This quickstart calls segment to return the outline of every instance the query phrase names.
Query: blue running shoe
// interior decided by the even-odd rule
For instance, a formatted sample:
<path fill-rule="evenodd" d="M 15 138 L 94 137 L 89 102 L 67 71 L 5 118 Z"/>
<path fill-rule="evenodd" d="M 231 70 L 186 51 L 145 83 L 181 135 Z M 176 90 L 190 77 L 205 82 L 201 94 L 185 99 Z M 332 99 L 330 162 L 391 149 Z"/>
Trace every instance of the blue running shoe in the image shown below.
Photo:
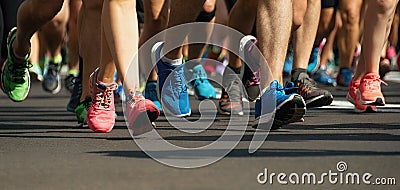
<path fill-rule="evenodd" d="M 346 87 L 348 87 L 348 85 L 349 85 L 353 75 L 353 73 L 350 69 L 346 68 L 341 68 L 338 75 L 337 76 L 336 80 L 338 85 Z"/>
<path fill-rule="evenodd" d="M 202 65 L 197 65 L 192 69 L 188 71 L 192 74 L 191 80 L 189 80 L 189 84 L 194 88 L 195 94 L 198 100 L 211 99 L 215 99 L 216 97 L 216 91 L 212 84 L 208 81 L 207 75 Z"/>
<path fill-rule="evenodd" d="M 293 48 L 292 44 L 289 44 L 285 60 L 283 73 L 285 77 L 286 76 L 290 75 L 290 74 L 292 70 L 293 60 Z"/>
<path fill-rule="evenodd" d="M 157 82 L 147 82 L 146 85 L 143 95 L 144 95 L 145 99 L 148 99 L 152 101 L 157 107 L 160 111 L 162 111 L 162 107 L 158 97 L 157 94 Z"/>
<path fill-rule="evenodd" d="M 320 84 L 331 86 L 335 86 L 337 85 L 336 80 L 330 77 L 327 73 L 326 67 L 322 67 L 322 65 L 319 70 L 313 75 L 313 79 Z"/>
<path fill-rule="evenodd" d="M 295 122 L 301 121 L 306 111 L 306 104 L 304 100 L 300 95 L 295 93 L 289 94 L 285 94 L 285 90 L 292 90 L 290 89 L 284 88 L 276 81 L 271 82 L 270 86 L 256 102 L 255 109 L 255 123 L 253 124 L 253 128 L 264 129 L 277 129 L 284 125 Z M 289 86 L 295 86 L 293 84 Z"/>
<path fill-rule="evenodd" d="M 159 80 L 159 91 L 161 96 L 161 100 L 164 109 L 164 113 L 169 113 L 176 117 L 181 117 L 190 116 L 191 112 L 189 100 L 189 96 L 187 91 L 186 80 L 184 74 L 184 64 L 177 66 L 161 61 L 161 51 L 164 44 L 163 42 L 157 42 L 153 47 L 151 51 L 152 53 L 152 61 L 156 63 Z"/>
<path fill-rule="evenodd" d="M 307 71 L 309 73 L 314 73 L 318 70 L 319 66 L 319 48 L 317 47 L 313 47 L 310 57 L 308 66 Z"/>

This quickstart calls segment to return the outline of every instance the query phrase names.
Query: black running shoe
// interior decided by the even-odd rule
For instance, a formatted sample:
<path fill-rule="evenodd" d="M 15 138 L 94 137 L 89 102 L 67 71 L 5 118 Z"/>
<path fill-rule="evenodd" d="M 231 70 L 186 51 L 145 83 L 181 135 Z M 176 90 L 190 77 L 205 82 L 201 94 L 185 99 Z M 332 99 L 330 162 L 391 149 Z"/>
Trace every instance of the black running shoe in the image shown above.
<path fill-rule="evenodd" d="M 294 81 L 293 81 L 297 88 L 295 92 L 299 94 L 304 98 L 307 107 L 319 107 L 326 106 L 331 104 L 333 100 L 333 98 L 332 94 L 328 91 L 317 87 L 317 83 L 312 79 L 309 77 L 307 73 L 300 73 L 299 77 Z M 292 92 L 285 92 L 290 94 L 294 92 Z"/>
<path fill-rule="evenodd" d="M 81 77 L 77 76 L 73 82 L 73 90 L 68 104 L 67 105 L 67 110 L 71 112 L 74 112 L 75 108 L 79 105 L 81 96 L 82 94 L 82 81 Z"/>

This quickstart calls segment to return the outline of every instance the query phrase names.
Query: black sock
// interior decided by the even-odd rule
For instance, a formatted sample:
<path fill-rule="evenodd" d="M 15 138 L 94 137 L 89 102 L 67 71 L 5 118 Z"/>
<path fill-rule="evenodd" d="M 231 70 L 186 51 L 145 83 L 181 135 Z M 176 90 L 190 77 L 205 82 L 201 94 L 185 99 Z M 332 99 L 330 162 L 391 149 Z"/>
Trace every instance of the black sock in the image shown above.
<path fill-rule="evenodd" d="M 306 73 L 307 71 L 306 69 L 298 68 L 297 69 L 293 69 L 291 73 L 292 77 L 291 76 L 291 81 L 293 81 L 297 80 L 301 72 L 302 73 Z"/>

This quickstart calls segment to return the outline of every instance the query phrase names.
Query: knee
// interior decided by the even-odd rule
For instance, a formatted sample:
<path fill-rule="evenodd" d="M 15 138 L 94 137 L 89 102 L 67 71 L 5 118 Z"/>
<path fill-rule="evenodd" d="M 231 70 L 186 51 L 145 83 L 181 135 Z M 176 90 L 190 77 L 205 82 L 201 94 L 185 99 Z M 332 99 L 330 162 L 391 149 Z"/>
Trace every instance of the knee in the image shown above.
<path fill-rule="evenodd" d="M 377 9 L 379 13 L 381 13 L 389 15 L 392 13 L 395 8 L 396 4 L 396 0 L 376 0 Z"/>
<path fill-rule="evenodd" d="M 343 26 L 344 25 L 357 25 L 359 24 L 360 16 L 360 9 L 355 7 L 348 7 L 341 11 L 342 17 Z"/>
<path fill-rule="evenodd" d="M 293 4 L 293 16 L 292 21 L 293 27 L 291 28 L 296 29 L 302 25 L 307 8 L 307 1 L 301 0 L 303 1 L 294 1 Z"/>
<path fill-rule="evenodd" d="M 32 7 L 35 12 L 35 15 L 37 15 L 38 19 L 49 20 L 50 20 L 56 16 L 61 10 L 63 5 L 64 0 L 54 0 L 50 1 L 46 0 L 32 0 L 33 5 Z"/>

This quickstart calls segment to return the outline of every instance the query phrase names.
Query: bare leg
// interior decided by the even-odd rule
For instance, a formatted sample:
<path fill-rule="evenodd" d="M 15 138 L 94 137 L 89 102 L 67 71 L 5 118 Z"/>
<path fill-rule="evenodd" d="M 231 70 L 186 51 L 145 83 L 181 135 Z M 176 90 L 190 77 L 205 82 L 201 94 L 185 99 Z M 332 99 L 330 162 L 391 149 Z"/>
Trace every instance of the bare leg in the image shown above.
<path fill-rule="evenodd" d="M 147 10 L 152 10 L 150 11 L 146 11 L 144 12 L 145 16 L 145 21 L 143 27 L 143 31 L 141 35 L 140 36 L 139 43 L 139 47 L 140 47 L 149 39 L 158 33 L 165 29 L 166 29 L 168 20 L 168 1 L 162 0 L 144 0 L 144 9 Z M 149 77 L 149 81 L 157 81 L 157 74 L 153 68 Z M 143 67 L 149 66 L 153 66 L 152 65 L 151 63 L 143 63 L 144 61 L 141 60 L 140 63 L 142 63 Z M 141 56 L 139 56 L 140 60 Z"/>
<path fill-rule="evenodd" d="M 184 0 L 172 0 L 171 4 L 171 8 L 170 19 L 167 27 L 171 27 L 175 26 L 189 22 L 193 22 L 196 18 L 199 12 L 201 11 L 204 0 L 193 0 L 189 2 L 190 1 Z M 168 59 L 174 60 L 182 58 L 182 47 L 174 49 L 173 50 L 165 54 L 165 57 L 170 58 Z M 183 43 L 185 36 L 178 36 L 167 32 L 166 35 L 165 39 L 173 39 L 174 40 Z M 166 40 L 164 47 L 167 49 L 173 49 L 171 48 L 170 47 L 170 41 Z M 189 11 L 181 11 L 183 10 L 191 10 Z"/>
<path fill-rule="evenodd" d="M 100 60 L 100 54 L 101 40 L 100 36 L 101 32 L 101 12 L 103 1 L 101 0 L 83 0 L 82 7 L 80 11 L 78 20 L 79 34 L 79 55 L 82 56 L 83 62 L 82 81 L 82 93 L 81 100 L 91 96 L 89 86 L 89 77 L 92 72 L 99 66 Z"/>
<path fill-rule="evenodd" d="M 301 68 L 302 69 L 307 69 L 308 63 L 310 56 L 311 51 L 314 44 L 315 37 L 317 32 L 318 25 L 321 8 L 321 0 L 307 0 L 307 8 L 304 20 L 302 25 L 295 31 L 293 36 L 294 44 L 294 56 L 293 69 Z"/>
<path fill-rule="evenodd" d="M 101 40 L 102 44 L 100 67 L 98 79 L 106 83 L 112 83 L 114 79 L 114 72 L 116 67 L 118 72 L 121 73 L 121 80 L 127 88 L 133 92 L 138 91 L 140 87 L 139 78 L 139 69 L 137 60 L 132 63 L 136 65 L 131 65 L 133 56 L 137 52 L 139 39 L 137 27 L 137 17 L 135 9 L 136 1 L 132 0 L 106 0 L 103 5 L 102 18 L 102 36 Z M 133 73 L 129 74 L 135 76 L 129 80 L 125 80 L 128 69 L 128 67 L 134 67 Z M 114 67 L 112 59 L 115 63 Z"/>
<path fill-rule="evenodd" d="M 358 42 L 359 38 L 359 30 L 360 15 L 362 4 L 362 0 L 354 0 L 350 1 L 341 1 L 340 3 L 342 22 L 343 26 L 339 28 L 338 35 L 338 46 L 339 50 L 340 68 L 351 68 L 351 65 L 353 57 L 354 51 Z"/>
<path fill-rule="evenodd" d="M 363 50 L 361 55 L 361 59 L 356 71 L 354 78 L 355 81 L 361 79 L 364 74 L 371 73 L 379 74 L 379 62 L 381 51 L 383 47 L 388 36 L 390 30 L 387 26 L 390 19 L 394 13 L 397 0 L 389 0 L 381 1 L 371 0 L 367 10 L 366 16 L 365 20 L 366 20 L 364 28 L 365 28 L 364 34 L 365 36 L 363 40 L 362 47 Z"/>
<path fill-rule="evenodd" d="M 268 76 L 268 66 L 271 70 L 272 74 L 272 79 L 282 81 L 283 66 L 285 58 L 289 40 L 291 27 L 292 23 L 292 14 L 287 14 L 292 12 L 292 6 L 291 1 L 287 0 L 285 1 L 260 1 L 258 5 L 257 18 L 257 33 L 259 37 L 259 44 L 260 50 L 263 55 L 268 63 L 268 65 L 261 63 L 261 76 Z M 271 79 L 266 77 L 261 77 L 261 81 L 262 89 L 269 85 Z"/>
<path fill-rule="evenodd" d="M 228 26 L 239 31 L 240 32 L 244 34 L 250 34 L 252 30 L 256 17 L 256 11 L 258 3 L 258 0 L 238 0 L 230 12 Z M 231 52 L 229 52 L 229 66 L 232 68 L 238 68 L 242 67 L 242 64 L 240 59 L 238 56 Z M 243 15 L 247 15 L 244 18 Z"/>
<path fill-rule="evenodd" d="M 18 11 L 18 17 L 17 26 L 18 30 L 17 33 L 16 38 L 13 44 L 13 49 L 16 55 L 23 57 L 29 53 L 30 49 L 30 40 L 33 34 L 41 27 L 52 19 L 61 9 L 63 4 L 63 0 L 55 0 L 50 2 L 46 0 L 28 0 L 22 3 Z M 42 11 L 36 11 L 40 9 Z"/>
<path fill-rule="evenodd" d="M 69 65 L 69 70 L 72 70 L 79 71 L 79 66 L 78 37 L 78 26 L 77 20 L 78 22 L 78 16 L 80 9 L 82 5 L 82 0 L 70 0 L 70 15 L 68 23 L 69 25 L 69 40 L 68 44 L 69 52 L 69 62 L 68 67 Z"/>

